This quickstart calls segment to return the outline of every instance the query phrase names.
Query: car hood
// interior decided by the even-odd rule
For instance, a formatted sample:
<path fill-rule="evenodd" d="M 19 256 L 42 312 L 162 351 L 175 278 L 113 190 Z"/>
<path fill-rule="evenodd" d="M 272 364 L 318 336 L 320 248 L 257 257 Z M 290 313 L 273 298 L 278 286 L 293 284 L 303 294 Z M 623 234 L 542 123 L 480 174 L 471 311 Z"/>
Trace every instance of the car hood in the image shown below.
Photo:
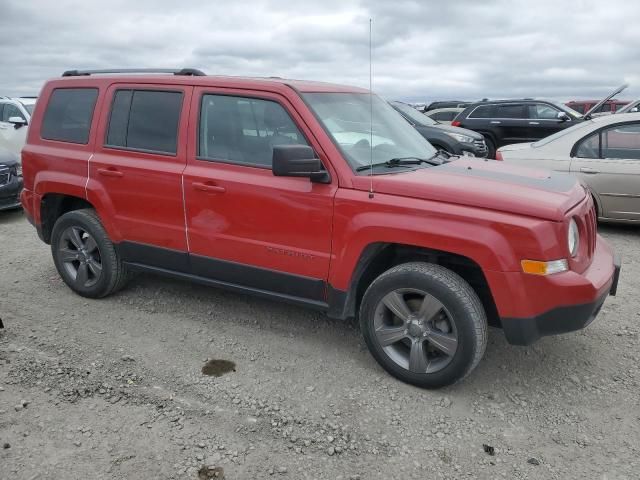
<path fill-rule="evenodd" d="M 10 167 L 11 167 L 19 163 L 19 157 L 11 151 L 1 148 L 0 149 L 0 165 L 4 165 Z"/>
<path fill-rule="evenodd" d="M 446 132 L 456 133 L 469 136 L 477 140 L 481 140 L 484 138 L 483 135 L 469 129 L 442 124 L 437 124 L 430 127 Z"/>
<path fill-rule="evenodd" d="M 528 142 L 526 143 L 510 144 L 499 148 L 500 153 L 501 152 L 508 151 L 518 151 L 525 150 L 531 148 L 532 142 Z"/>
<path fill-rule="evenodd" d="M 378 193 L 457 204 L 558 221 L 562 221 L 567 211 L 585 198 L 585 189 L 573 176 L 547 170 L 513 166 L 499 161 L 462 158 L 439 166 L 422 168 L 411 171 L 373 176 L 373 190 Z M 359 176 L 354 179 L 354 188 L 369 190 L 370 176 Z"/>

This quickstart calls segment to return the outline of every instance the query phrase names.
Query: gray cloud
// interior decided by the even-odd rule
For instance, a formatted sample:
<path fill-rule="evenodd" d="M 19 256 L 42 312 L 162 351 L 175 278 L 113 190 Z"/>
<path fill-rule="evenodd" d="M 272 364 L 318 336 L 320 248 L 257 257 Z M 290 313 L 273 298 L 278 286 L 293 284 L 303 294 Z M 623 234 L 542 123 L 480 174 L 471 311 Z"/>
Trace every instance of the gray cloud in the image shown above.
<path fill-rule="evenodd" d="M 633 23 L 640 12 L 640 6 L 624 0 L 524 1 L 385 1 L 313 1 L 268 0 L 241 2 L 144 0 L 140 1 L 80 2 L 65 0 L 0 0 L 0 95 L 37 94 L 45 80 L 71 68 L 146 67 L 194 66 L 212 74 L 292 77 L 368 86 L 368 18 L 374 18 L 374 90 L 385 96 L 410 100 L 491 98 L 528 96 L 562 98 L 600 97 L 623 81 L 633 84 L 623 97 L 640 97 L 640 32 Z"/>

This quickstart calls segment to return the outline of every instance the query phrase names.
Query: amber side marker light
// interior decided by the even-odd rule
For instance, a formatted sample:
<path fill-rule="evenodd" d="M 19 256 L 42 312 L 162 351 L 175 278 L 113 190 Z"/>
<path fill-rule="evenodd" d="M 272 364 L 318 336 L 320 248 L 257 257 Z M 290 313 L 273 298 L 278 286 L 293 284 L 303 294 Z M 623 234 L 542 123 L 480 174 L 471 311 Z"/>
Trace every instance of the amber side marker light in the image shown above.
<path fill-rule="evenodd" d="M 524 273 L 543 276 L 558 273 L 564 272 L 568 270 L 568 263 L 566 259 L 562 259 L 558 260 L 549 261 L 523 260 L 521 262 L 521 266 Z"/>

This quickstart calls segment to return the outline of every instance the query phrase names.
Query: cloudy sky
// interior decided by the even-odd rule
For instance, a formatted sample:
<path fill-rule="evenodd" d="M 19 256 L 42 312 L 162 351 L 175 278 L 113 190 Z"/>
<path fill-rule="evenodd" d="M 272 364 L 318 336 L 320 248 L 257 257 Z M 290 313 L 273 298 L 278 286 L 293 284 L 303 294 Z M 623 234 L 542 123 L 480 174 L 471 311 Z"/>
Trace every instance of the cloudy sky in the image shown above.
<path fill-rule="evenodd" d="M 386 97 L 410 100 L 501 98 L 524 96 L 565 99 L 601 96 L 624 81 L 632 85 L 620 98 L 640 97 L 640 29 L 636 27 L 640 12 L 640 4 L 627 0 L 438 1 L 380 0 L 373 1 L 327 0 L 202 0 L 112 0 L 108 1 L 26 0 L 0 0 L 0 95 L 36 95 L 45 80 L 71 68 L 156 67 L 192 66 L 213 74 L 290 77 L 368 86 L 368 18 L 373 18 L 374 90 Z"/>

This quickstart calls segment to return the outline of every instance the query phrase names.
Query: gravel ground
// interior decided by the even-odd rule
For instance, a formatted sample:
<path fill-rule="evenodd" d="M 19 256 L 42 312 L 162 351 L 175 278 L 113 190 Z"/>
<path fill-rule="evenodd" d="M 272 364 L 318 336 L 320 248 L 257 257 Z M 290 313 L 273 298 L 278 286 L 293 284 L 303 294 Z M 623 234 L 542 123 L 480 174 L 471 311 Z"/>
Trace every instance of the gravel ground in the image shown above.
<path fill-rule="evenodd" d="M 0 315 L 6 327 L 0 334 L 0 479 L 204 478 L 249 479 L 274 478 L 307 479 L 484 478 L 531 479 L 638 479 L 640 468 L 640 361 L 639 340 L 640 228 L 600 227 L 624 258 L 618 296 L 609 298 L 596 322 L 581 332 L 543 339 L 530 348 L 508 346 L 500 330 L 490 330 L 487 353 L 475 372 L 460 384 L 438 391 L 425 391 L 400 383 L 382 371 L 367 352 L 355 324 L 329 320 L 321 314 L 286 305 L 142 274 L 118 295 L 92 302 L 73 294 L 58 277 L 47 246 L 40 242 L 21 212 L 0 213 Z M 202 369 L 209 359 L 227 360 L 233 369 L 220 377 L 203 375 Z"/>

